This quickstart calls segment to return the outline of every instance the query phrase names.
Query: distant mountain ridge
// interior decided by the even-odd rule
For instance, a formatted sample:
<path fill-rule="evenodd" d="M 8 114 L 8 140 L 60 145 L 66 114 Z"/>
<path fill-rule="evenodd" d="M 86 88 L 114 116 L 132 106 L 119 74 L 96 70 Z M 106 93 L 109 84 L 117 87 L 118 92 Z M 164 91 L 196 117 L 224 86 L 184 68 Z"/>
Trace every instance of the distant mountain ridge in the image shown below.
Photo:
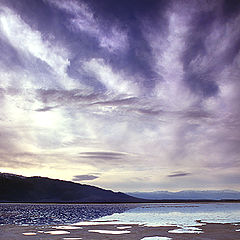
<path fill-rule="evenodd" d="M 202 200 L 200 199 L 209 200 L 221 200 L 225 199 L 226 200 L 230 199 L 239 200 L 240 198 L 240 193 L 239 191 L 229 190 L 221 190 L 223 191 L 217 190 L 211 190 L 199 191 L 188 190 L 184 191 L 175 192 L 163 191 L 143 192 L 129 192 L 127 193 L 128 195 L 140 198 L 155 200 L 171 200 L 175 199 L 184 200 L 190 200 L 188 199 L 195 200 Z"/>
<path fill-rule="evenodd" d="M 120 192 L 114 192 L 110 190 L 105 190 L 97 187 L 66 181 L 56 179 L 52 179 L 43 177 L 24 177 L 24 176 L 6 173 L 0 173 L 0 202 L 72 202 L 84 202 L 82 203 L 91 202 L 138 202 L 142 200 Z"/>

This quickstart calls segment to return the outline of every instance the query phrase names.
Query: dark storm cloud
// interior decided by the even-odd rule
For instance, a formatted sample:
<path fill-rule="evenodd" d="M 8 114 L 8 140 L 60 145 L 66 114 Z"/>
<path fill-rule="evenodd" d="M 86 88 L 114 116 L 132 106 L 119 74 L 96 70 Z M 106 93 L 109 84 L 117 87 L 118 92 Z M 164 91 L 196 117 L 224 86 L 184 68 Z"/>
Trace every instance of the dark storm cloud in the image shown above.
<path fill-rule="evenodd" d="M 190 175 L 192 173 L 184 172 L 178 171 L 180 172 L 173 172 L 173 173 L 168 175 L 168 177 L 182 177 Z"/>
<path fill-rule="evenodd" d="M 92 175 L 75 175 L 74 177 L 73 175 L 72 181 L 86 181 L 93 180 L 99 178 L 98 176 Z"/>

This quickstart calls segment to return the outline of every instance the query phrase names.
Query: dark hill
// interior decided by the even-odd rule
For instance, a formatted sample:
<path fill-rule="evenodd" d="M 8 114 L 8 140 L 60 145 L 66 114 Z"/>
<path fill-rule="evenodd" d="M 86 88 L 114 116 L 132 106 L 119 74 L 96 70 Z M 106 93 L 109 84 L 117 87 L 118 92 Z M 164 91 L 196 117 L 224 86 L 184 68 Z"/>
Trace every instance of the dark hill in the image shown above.
<path fill-rule="evenodd" d="M 47 178 L 39 177 L 25 177 L 23 176 L 5 173 L 0 173 L 0 202 L 85 202 L 83 203 L 90 202 L 138 202 L 142 200 L 120 192 L 115 192 L 88 185 L 85 185 L 68 181 L 59 180 Z"/>

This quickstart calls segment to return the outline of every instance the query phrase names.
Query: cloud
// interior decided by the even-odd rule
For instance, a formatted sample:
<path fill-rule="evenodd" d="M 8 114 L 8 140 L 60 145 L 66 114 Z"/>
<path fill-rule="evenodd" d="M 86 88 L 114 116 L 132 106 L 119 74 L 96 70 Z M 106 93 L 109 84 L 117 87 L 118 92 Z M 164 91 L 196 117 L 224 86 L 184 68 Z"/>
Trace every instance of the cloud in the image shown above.
<path fill-rule="evenodd" d="M 24 22 L 18 15 L 9 9 L 2 7 L 1 12 L 0 19 L 0 23 L 1 31 L 6 40 L 16 49 L 22 54 L 31 55 L 34 57 L 39 59 L 44 62 L 58 75 L 62 75 L 62 79 L 67 78 L 66 71 L 69 64 L 68 55 L 67 50 L 60 46 L 55 42 L 54 46 L 50 41 L 44 40 L 40 32 L 32 29 L 29 25 Z M 70 83 L 72 79 L 68 79 L 68 83 Z M 62 82 L 63 84 L 67 82 Z M 18 43 L 21 42 L 21 44 Z"/>
<path fill-rule="evenodd" d="M 81 158 L 97 159 L 110 160 L 115 160 L 124 158 L 124 157 L 128 155 L 125 153 L 109 152 L 81 152 L 80 155 Z"/>
<path fill-rule="evenodd" d="M 197 1 L 124 0 L 118 1 L 100 0 L 79 1 L 49 0 L 1 0 L 0 15 L 0 104 L 0 145 L 1 163 L 5 170 L 24 171 L 29 175 L 33 171 L 42 171 L 58 178 L 62 176 L 69 180 L 74 175 L 97 172 L 105 174 L 104 178 L 97 178 L 94 183 L 118 190 L 122 188 L 157 188 L 210 187 L 214 188 L 213 183 L 220 188 L 225 186 L 219 176 L 226 176 L 229 187 L 231 180 L 230 175 L 236 176 L 239 171 L 240 137 L 239 90 L 240 34 L 239 25 L 240 19 L 239 4 L 235 1 Z M 173 184 L 171 177 L 178 177 L 178 183 Z M 200 172 L 205 172 L 206 178 L 201 180 Z M 142 175 L 149 180 L 142 184 Z M 175 169 L 187 169 L 176 173 Z M 166 172 L 171 174 L 165 178 Z"/>
<path fill-rule="evenodd" d="M 168 175 L 168 177 L 182 177 L 187 176 L 192 174 L 187 172 L 177 171 L 179 172 L 174 172 Z"/>
<path fill-rule="evenodd" d="M 22 66 L 21 57 L 14 47 L 11 46 L 5 39 L 1 37 L 0 40 L 0 47 L 2 54 L 0 59 L 1 65 L 8 69 L 10 68 L 11 69 L 18 66 Z"/>
<path fill-rule="evenodd" d="M 183 112 L 183 117 L 187 119 L 203 119 L 212 118 L 215 116 L 212 113 L 207 111 L 203 109 L 190 109 L 185 112 Z"/>
<path fill-rule="evenodd" d="M 84 91 L 81 89 L 65 90 L 67 89 L 38 89 L 37 92 L 39 98 L 42 102 L 46 104 L 49 103 L 58 103 L 63 105 L 67 105 L 73 103 L 79 103 L 83 102 L 90 103 L 97 100 L 101 97 L 98 93 L 90 92 L 86 90 Z"/>
<path fill-rule="evenodd" d="M 138 105 L 139 99 L 136 97 L 132 97 L 127 95 L 121 94 L 105 93 L 88 91 L 84 91 L 80 89 L 69 90 L 47 89 L 48 90 L 42 89 L 37 89 L 37 96 L 42 105 L 45 106 L 35 109 L 35 111 L 48 111 L 56 108 L 65 107 L 73 107 L 76 109 L 94 112 L 98 114 L 114 110 L 117 111 L 128 111 L 130 107 L 134 108 L 135 105 Z"/>
<path fill-rule="evenodd" d="M 89 34 L 98 39 L 100 47 L 105 48 L 111 52 L 119 51 L 123 50 L 127 48 L 127 33 L 122 30 L 118 26 L 110 25 L 108 29 L 105 29 L 104 25 L 99 22 L 95 15 L 91 10 L 88 5 L 83 2 L 70 0 L 67 5 L 65 1 L 48 0 L 48 2 L 72 15 L 71 16 L 68 23 L 69 28 L 74 31 L 81 32 L 85 32 Z"/>
<path fill-rule="evenodd" d="M 83 181 L 87 181 L 94 180 L 98 178 L 99 178 L 99 176 L 91 175 L 75 175 L 74 177 L 73 175 L 72 181 L 78 181 L 76 182 Z"/>
<path fill-rule="evenodd" d="M 58 106 L 47 106 L 43 108 L 39 108 L 34 111 L 40 112 L 43 112 L 50 111 Z"/>
<path fill-rule="evenodd" d="M 138 99 L 138 98 L 135 97 L 121 98 L 121 95 L 119 99 L 116 95 L 113 99 L 106 100 L 104 101 L 100 101 L 92 103 L 92 105 L 99 105 L 116 106 L 133 105 L 135 104 L 133 103 L 137 103 Z"/>
<path fill-rule="evenodd" d="M 104 60 L 105 59 L 94 59 L 94 58 L 89 61 L 85 62 L 83 65 L 83 69 L 91 74 L 95 74 L 94 75 L 98 80 L 104 84 L 109 91 L 111 91 L 115 92 L 119 94 L 137 94 L 137 89 L 138 91 L 136 84 L 135 84 L 128 80 L 132 78 L 129 76 L 125 76 L 125 74 L 120 72 L 115 72 L 110 65 L 106 64 Z"/>
<path fill-rule="evenodd" d="M 196 11 L 193 15 L 194 20 L 190 23 L 186 37 L 186 46 L 182 56 L 183 64 L 185 72 L 184 80 L 188 86 L 192 91 L 205 97 L 210 97 L 219 94 L 219 82 L 221 79 L 220 74 L 225 67 L 236 57 L 239 51 L 238 36 L 239 32 L 231 30 L 237 21 L 234 19 L 229 20 L 228 24 L 222 24 L 224 16 L 217 10 L 220 6 L 215 4 L 213 7 L 203 11 Z M 229 43 L 229 38 L 219 38 L 220 34 L 230 30 L 229 35 L 231 39 Z M 216 41 L 220 41 L 221 47 L 214 46 L 214 42 L 216 45 Z M 231 50 L 233 47 L 234 51 Z"/>
<path fill-rule="evenodd" d="M 147 108 L 143 108 L 141 109 L 137 109 L 138 112 L 144 114 L 151 115 L 155 116 L 153 115 L 158 115 L 164 113 L 164 111 L 162 110 L 158 110 Z"/>
<path fill-rule="evenodd" d="M 104 1 L 100 4 L 96 1 L 84 2 L 86 1 L 70 1 L 67 6 L 64 1 L 50 0 L 49 3 L 67 14 L 65 25 L 68 27 L 68 30 L 78 36 L 85 47 L 79 54 L 86 52 L 82 57 L 88 59 L 88 64 L 84 63 L 84 69 L 89 71 L 89 64 L 91 65 L 91 69 L 104 70 L 108 76 L 113 76 L 111 69 L 122 71 L 121 75 L 125 76 L 125 81 L 119 82 L 119 91 L 122 91 L 123 85 L 129 84 L 128 79 L 134 74 L 134 78 L 130 80 L 136 85 L 140 84 L 142 89 L 146 94 L 155 87 L 155 83 L 162 77 L 153 70 L 152 65 L 154 64 L 152 56 L 152 50 L 142 31 L 143 22 L 147 21 L 150 25 L 160 29 L 162 34 L 167 28 L 167 19 L 164 18 L 164 11 L 169 4 L 165 1 L 152 1 L 147 3 L 144 1 L 140 3 L 121 1 L 117 7 L 110 1 Z M 111 66 L 104 66 L 98 61 L 103 59 Z M 103 73 L 96 76 L 106 83 L 103 78 Z M 91 47 L 94 53 L 86 51 L 87 47 Z M 114 87 L 107 81 L 108 86 Z M 161 21 L 157 21 L 158 14 Z"/>

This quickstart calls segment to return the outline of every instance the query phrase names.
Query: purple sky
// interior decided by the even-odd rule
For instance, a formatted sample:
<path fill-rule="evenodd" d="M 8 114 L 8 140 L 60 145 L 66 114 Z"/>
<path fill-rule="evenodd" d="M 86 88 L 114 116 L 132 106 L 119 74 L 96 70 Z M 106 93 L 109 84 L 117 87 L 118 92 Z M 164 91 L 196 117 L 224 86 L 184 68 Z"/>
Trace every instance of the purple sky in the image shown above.
<path fill-rule="evenodd" d="M 36 175 L 77 181 L 115 190 L 134 191 L 202 189 L 231 189 L 240 190 L 240 17 L 240 0 L 163 0 L 0 0 L 0 171 L 14 173 L 29 176 Z"/>

